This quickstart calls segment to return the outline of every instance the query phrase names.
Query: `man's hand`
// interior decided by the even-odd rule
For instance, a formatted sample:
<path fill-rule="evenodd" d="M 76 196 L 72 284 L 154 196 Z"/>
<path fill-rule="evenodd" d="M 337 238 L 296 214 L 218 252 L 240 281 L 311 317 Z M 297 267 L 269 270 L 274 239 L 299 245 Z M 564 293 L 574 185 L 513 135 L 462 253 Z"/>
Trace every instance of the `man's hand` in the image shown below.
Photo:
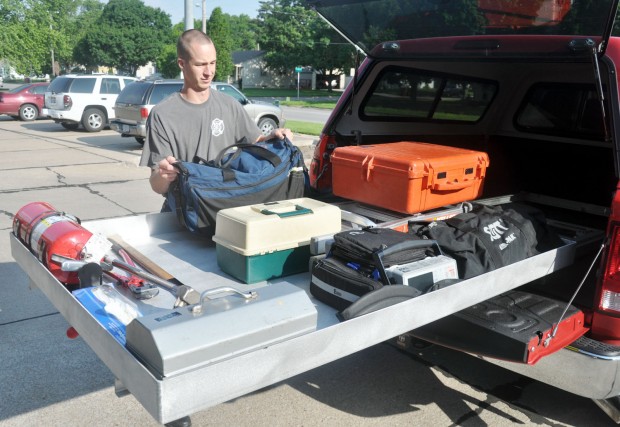
<path fill-rule="evenodd" d="M 277 128 L 272 131 L 270 135 L 266 136 L 262 135 L 258 138 L 256 142 L 260 142 L 270 140 L 276 138 L 280 139 L 284 139 L 286 136 L 291 142 L 293 139 L 293 134 L 291 130 L 287 128 Z"/>
<path fill-rule="evenodd" d="M 152 171 L 150 178 L 150 183 L 152 188 L 156 193 L 163 194 L 167 192 L 171 183 L 178 178 L 178 170 L 172 165 L 177 161 L 174 156 L 169 156 L 164 159 L 162 159 Z"/>

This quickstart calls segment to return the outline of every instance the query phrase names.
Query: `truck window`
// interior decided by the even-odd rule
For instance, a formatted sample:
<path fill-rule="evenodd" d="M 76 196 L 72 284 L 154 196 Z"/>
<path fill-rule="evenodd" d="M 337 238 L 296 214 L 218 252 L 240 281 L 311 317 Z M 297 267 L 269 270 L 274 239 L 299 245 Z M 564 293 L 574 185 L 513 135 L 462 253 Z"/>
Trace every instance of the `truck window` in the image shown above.
<path fill-rule="evenodd" d="M 366 120 L 397 121 L 409 121 L 413 120 L 428 121 L 443 121 L 476 122 L 481 118 L 493 99 L 497 90 L 497 85 L 494 81 L 472 80 L 464 77 L 430 73 L 426 71 L 389 67 L 384 70 L 372 89 L 362 103 L 361 112 L 362 118 Z"/>
<path fill-rule="evenodd" d="M 571 84 L 561 83 L 540 83 L 533 86 L 529 91 L 517 114 L 516 121 L 516 127 L 525 132 L 550 134 L 560 136 L 567 136 L 597 140 L 604 140 L 603 119 L 601 107 L 594 85 Z"/>

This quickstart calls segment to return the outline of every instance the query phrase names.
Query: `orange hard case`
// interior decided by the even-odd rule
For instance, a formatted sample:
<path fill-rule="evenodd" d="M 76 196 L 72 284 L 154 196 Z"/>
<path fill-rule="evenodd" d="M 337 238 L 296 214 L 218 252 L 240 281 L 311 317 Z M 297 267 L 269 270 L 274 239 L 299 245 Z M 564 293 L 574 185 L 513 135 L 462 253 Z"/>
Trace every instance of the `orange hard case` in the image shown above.
<path fill-rule="evenodd" d="M 349 199 L 399 212 L 412 214 L 448 205 L 476 199 L 482 194 L 484 179 L 489 162 L 488 153 L 434 144 L 408 141 L 372 145 L 337 147 L 331 156 L 332 170 L 332 188 L 334 194 Z"/>

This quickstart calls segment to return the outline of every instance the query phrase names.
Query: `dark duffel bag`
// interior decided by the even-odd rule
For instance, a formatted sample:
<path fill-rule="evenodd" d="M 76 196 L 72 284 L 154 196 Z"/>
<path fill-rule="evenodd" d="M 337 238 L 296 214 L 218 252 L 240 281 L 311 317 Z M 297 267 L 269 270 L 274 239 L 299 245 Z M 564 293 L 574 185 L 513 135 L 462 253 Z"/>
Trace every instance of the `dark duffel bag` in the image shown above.
<path fill-rule="evenodd" d="M 351 230 L 339 232 L 334 235 L 334 242 L 331 249 L 332 255 L 341 259 L 367 266 L 376 266 L 376 254 L 380 252 L 384 255 L 380 258 L 385 268 L 393 265 L 404 264 L 420 260 L 428 256 L 433 256 L 439 254 L 432 250 L 432 244 L 422 242 L 417 245 L 408 242 L 423 239 L 420 237 L 386 228 L 370 228 L 362 230 Z M 389 248 L 389 252 L 384 251 Z"/>
<path fill-rule="evenodd" d="M 166 196 L 171 211 L 175 212 L 180 223 L 192 232 L 209 237 L 214 233 L 217 212 L 222 209 L 303 197 L 304 193 L 306 171 L 303 155 L 300 150 L 287 139 L 274 139 L 257 144 L 239 143 L 223 149 L 213 161 L 205 161 L 197 157 L 193 162 L 178 162 L 173 165 L 179 170 L 178 178 L 172 185 Z"/>
<path fill-rule="evenodd" d="M 435 253 L 429 248 L 436 246 L 435 242 L 417 238 L 411 235 L 394 231 L 397 235 L 389 233 L 370 234 L 370 241 L 375 241 L 377 235 L 391 235 L 387 243 L 369 244 L 366 239 L 369 235 L 357 230 L 355 234 L 350 234 L 347 240 L 347 248 L 354 241 L 360 244 L 354 246 L 358 249 L 354 258 L 342 258 L 343 252 L 336 253 L 334 249 L 338 244 L 337 240 L 332 248 L 332 256 L 319 261 L 312 269 L 310 291 L 313 296 L 326 304 L 339 310 L 343 311 L 353 304 L 366 294 L 373 293 L 385 287 L 392 287 L 401 289 L 399 295 L 405 294 L 409 298 L 419 295 L 423 293 L 414 287 L 391 285 L 385 269 L 389 259 L 393 260 L 395 255 L 410 262 L 421 260 Z M 372 307 L 386 306 L 393 296 L 393 290 L 380 293 L 385 296 L 390 295 L 384 302 L 380 296 L 377 300 L 372 299 L 362 303 L 357 312 L 367 312 Z M 351 314 L 347 312 L 343 318 L 347 318 Z M 368 249 L 377 246 L 374 250 Z"/>
<path fill-rule="evenodd" d="M 467 279 L 538 254 L 542 241 L 538 241 L 542 237 L 547 244 L 553 240 L 547 229 L 542 212 L 531 208 L 525 209 L 518 206 L 490 206 L 475 204 L 472 210 L 445 220 L 423 225 L 414 225 L 410 228 L 414 234 L 436 241 L 445 255 L 456 259 L 460 279 Z"/>

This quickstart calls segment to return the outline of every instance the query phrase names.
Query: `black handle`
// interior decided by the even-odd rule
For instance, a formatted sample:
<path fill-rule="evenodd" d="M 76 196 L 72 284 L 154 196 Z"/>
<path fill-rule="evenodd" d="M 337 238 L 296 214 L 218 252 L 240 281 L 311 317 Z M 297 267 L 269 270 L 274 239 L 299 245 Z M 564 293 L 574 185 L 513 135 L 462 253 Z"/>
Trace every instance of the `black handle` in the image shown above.
<path fill-rule="evenodd" d="M 237 143 L 224 148 L 217 156 L 214 162 L 216 167 L 223 168 L 227 168 L 233 160 L 240 156 L 243 151 L 250 152 L 254 155 L 270 162 L 275 168 L 281 164 L 281 159 L 275 154 L 262 146 L 246 143 Z M 238 149 L 224 162 L 222 161 L 227 152 L 234 147 Z"/>
<path fill-rule="evenodd" d="M 441 255 L 442 253 L 438 244 L 435 240 L 423 239 L 413 239 L 397 243 L 392 246 L 383 248 L 373 253 L 373 259 L 378 270 L 382 281 L 385 286 L 390 285 L 389 277 L 388 279 L 383 262 L 383 258 L 394 253 L 402 251 L 425 248 L 435 246 L 437 255 Z"/>

